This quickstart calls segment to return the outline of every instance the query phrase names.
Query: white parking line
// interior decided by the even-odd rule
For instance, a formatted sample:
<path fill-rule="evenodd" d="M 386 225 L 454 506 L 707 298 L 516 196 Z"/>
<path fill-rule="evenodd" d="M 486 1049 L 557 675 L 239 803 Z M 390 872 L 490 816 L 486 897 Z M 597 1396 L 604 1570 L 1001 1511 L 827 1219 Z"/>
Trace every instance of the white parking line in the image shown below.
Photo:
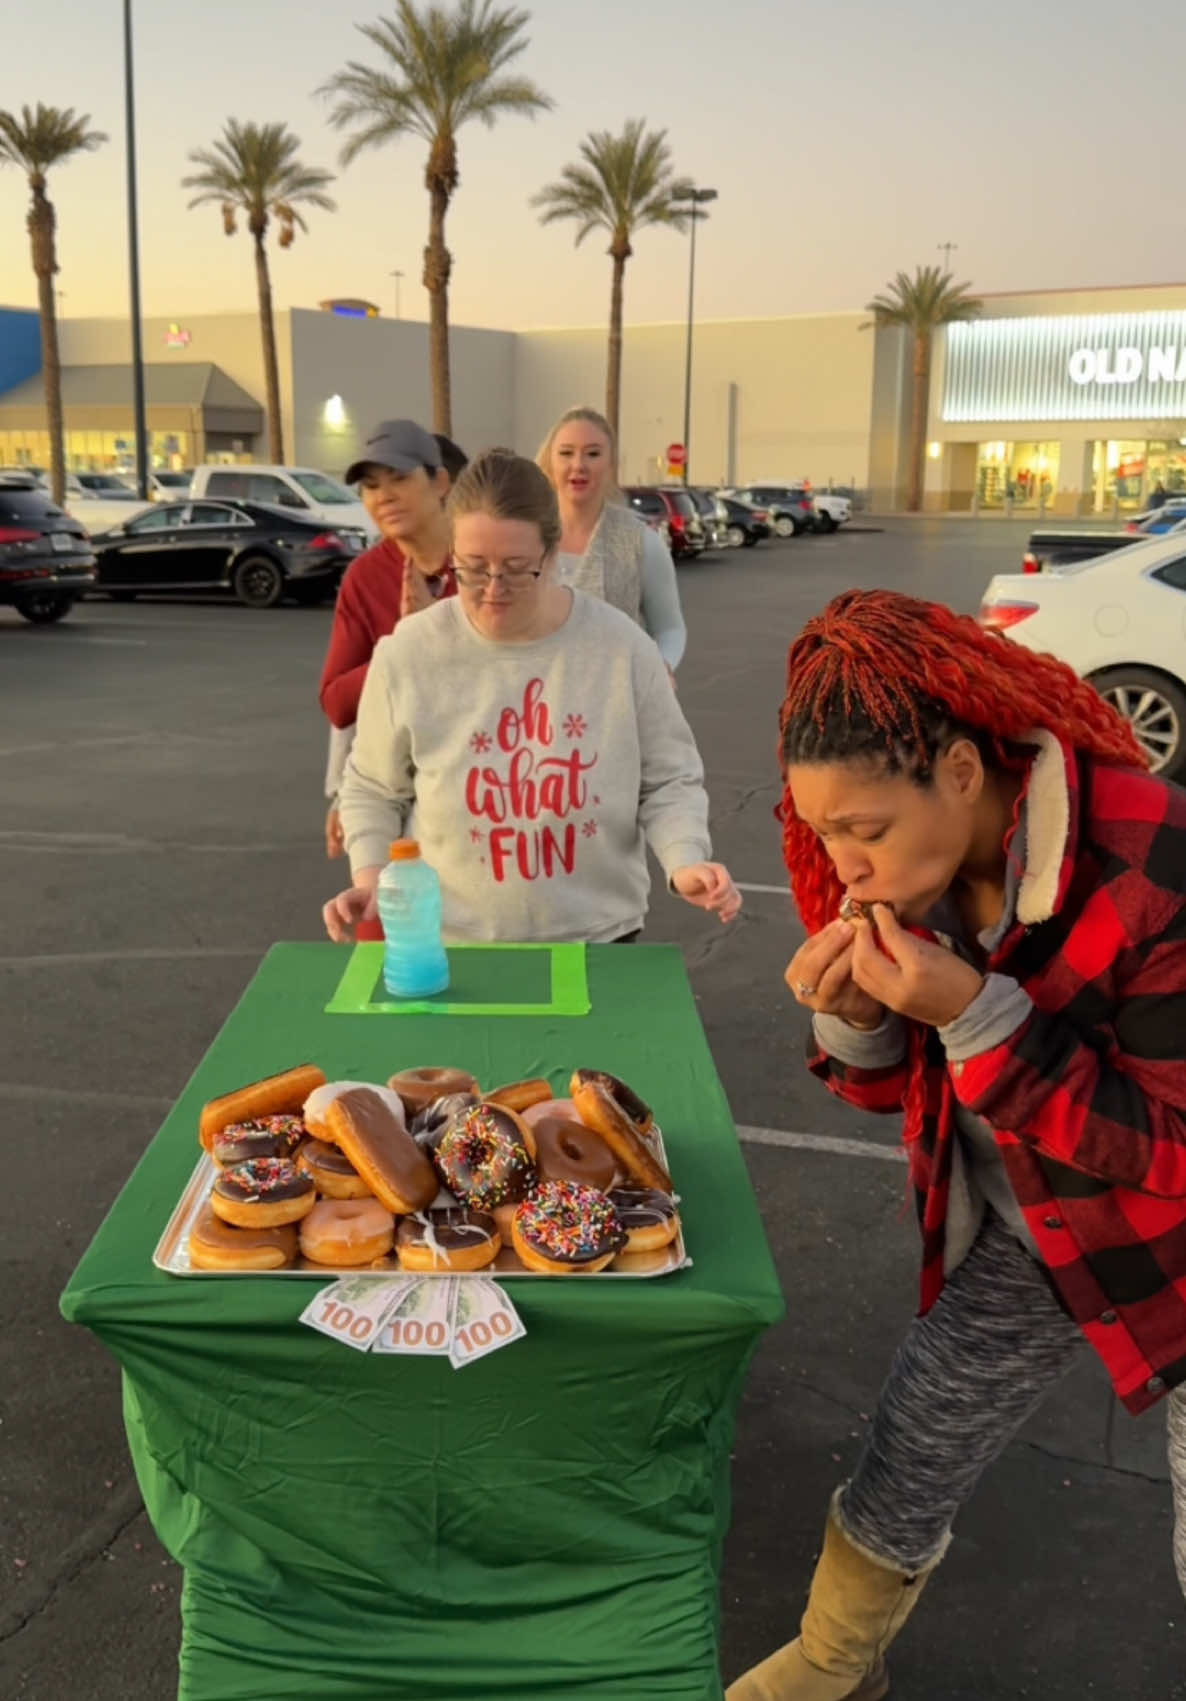
<path fill-rule="evenodd" d="M 834 1155 L 899 1163 L 906 1163 L 906 1155 L 901 1147 L 838 1136 L 738 1125 L 737 1132 L 742 1142 L 791 1149 L 804 1149 L 824 1152 Z"/>

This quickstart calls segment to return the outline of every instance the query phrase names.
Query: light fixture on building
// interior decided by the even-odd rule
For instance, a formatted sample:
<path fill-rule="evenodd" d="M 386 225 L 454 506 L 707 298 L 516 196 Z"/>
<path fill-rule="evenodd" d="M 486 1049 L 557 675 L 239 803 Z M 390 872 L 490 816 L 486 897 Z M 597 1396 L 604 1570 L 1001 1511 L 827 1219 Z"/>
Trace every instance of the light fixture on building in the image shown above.
<path fill-rule="evenodd" d="M 942 452 L 942 443 L 938 441 L 932 441 L 928 444 L 927 453 L 928 457 L 932 460 L 937 460 L 941 458 Z"/>
<path fill-rule="evenodd" d="M 340 394 L 334 394 L 326 400 L 323 410 L 323 419 L 326 426 L 332 429 L 342 429 L 346 422 L 346 411 L 344 401 Z"/>

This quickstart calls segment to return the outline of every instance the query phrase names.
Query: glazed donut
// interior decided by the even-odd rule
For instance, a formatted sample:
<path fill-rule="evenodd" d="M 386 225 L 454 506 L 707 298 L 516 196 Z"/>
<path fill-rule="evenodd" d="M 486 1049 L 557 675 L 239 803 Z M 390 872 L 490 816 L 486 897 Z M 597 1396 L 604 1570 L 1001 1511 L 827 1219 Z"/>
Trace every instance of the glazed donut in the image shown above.
<path fill-rule="evenodd" d="M 306 1131 L 302 1118 L 296 1115 L 286 1114 L 252 1119 L 245 1122 L 232 1124 L 212 1135 L 211 1154 L 219 1167 L 227 1167 L 256 1158 L 292 1158 Z"/>
<path fill-rule="evenodd" d="M 371 1197 L 370 1189 L 342 1152 L 329 1143 L 309 1138 L 297 1153 L 295 1160 L 299 1168 L 312 1179 L 319 1194 L 329 1199 L 350 1200 Z"/>
<path fill-rule="evenodd" d="M 397 1216 L 425 1208 L 437 1197 L 438 1181 L 432 1165 L 387 1103 L 372 1088 L 353 1088 L 335 1097 L 328 1110 L 328 1123 L 333 1142 L 338 1146 L 378 1200 Z"/>
<path fill-rule="evenodd" d="M 519 1113 L 530 1107 L 553 1099 L 552 1089 L 548 1081 L 542 1078 L 535 1078 L 505 1085 L 486 1095 L 486 1101 L 500 1105 Z"/>
<path fill-rule="evenodd" d="M 277 1114 L 300 1112 L 308 1095 L 326 1080 L 325 1072 L 313 1064 L 305 1064 L 235 1090 L 210 1101 L 202 1109 L 199 1120 L 199 1140 L 205 1149 L 210 1152 L 214 1134 L 233 1124 Z"/>
<path fill-rule="evenodd" d="M 576 1182 L 544 1182 L 518 1207 L 513 1220 L 512 1235 L 514 1250 L 526 1268 L 549 1274 L 562 1275 L 597 1272 L 610 1263 L 624 1245 L 625 1235 L 607 1195 Z"/>
<path fill-rule="evenodd" d="M 614 1155 L 601 1137 L 583 1123 L 575 1119 L 543 1118 L 534 1124 L 533 1131 L 537 1148 L 537 1166 L 542 1181 L 567 1180 L 576 1181 L 604 1192 L 610 1191 L 617 1169 Z"/>
<path fill-rule="evenodd" d="M 326 1141 L 330 1139 L 328 1128 L 328 1112 L 330 1104 L 345 1091 L 357 1088 L 366 1088 L 378 1094 L 389 1107 L 402 1125 L 406 1122 L 403 1104 L 398 1095 L 389 1089 L 366 1082 L 344 1081 L 326 1082 L 313 1091 L 306 1100 L 303 1107 L 303 1118 L 307 1131 L 319 1140 Z"/>
<path fill-rule="evenodd" d="M 478 1083 L 473 1076 L 459 1069 L 443 1067 L 410 1068 L 391 1076 L 386 1085 L 399 1095 L 409 1116 L 413 1116 L 439 1097 L 459 1093 L 479 1093 Z"/>
<path fill-rule="evenodd" d="M 464 1204 L 481 1211 L 490 1211 L 494 1206 L 523 1199 L 536 1180 L 534 1136 L 526 1129 L 516 1114 L 505 1107 L 482 1102 L 463 1113 L 444 1135 L 434 1154 L 437 1169 L 445 1186 Z"/>
<path fill-rule="evenodd" d="M 626 1236 L 625 1252 L 631 1254 L 650 1251 L 670 1244 L 678 1235 L 680 1224 L 674 1199 L 669 1195 L 655 1190 L 623 1187 L 611 1190 L 608 1196 Z"/>
<path fill-rule="evenodd" d="M 273 1227 L 234 1227 L 217 1216 L 207 1200 L 190 1230 L 188 1241 L 189 1262 L 193 1268 L 203 1270 L 273 1270 L 288 1267 L 295 1261 L 298 1243 L 296 1225 L 291 1223 Z"/>
<path fill-rule="evenodd" d="M 486 1267 L 496 1258 L 502 1244 L 494 1219 L 488 1214 L 457 1206 L 416 1213 L 400 1221 L 396 1239 L 396 1250 L 401 1268 L 419 1271 L 472 1271 Z"/>
<path fill-rule="evenodd" d="M 320 1200 L 301 1222 L 299 1231 L 301 1255 L 313 1262 L 327 1266 L 356 1267 L 370 1264 L 385 1257 L 392 1249 L 395 1230 L 395 1217 L 374 1198 L 338 1199 Z"/>
<path fill-rule="evenodd" d="M 216 1179 L 210 1197 L 213 1212 L 224 1221 L 240 1227 L 272 1227 L 297 1221 L 309 1213 L 316 1201 L 316 1191 L 311 1179 L 300 1172 L 291 1160 L 261 1157 L 221 1171 Z"/>
<path fill-rule="evenodd" d="M 520 1114 L 525 1125 L 532 1130 L 539 1121 L 554 1119 L 580 1121 L 576 1106 L 572 1098 L 553 1098 L 530 1106 Z"/>
<path fill-rule="evenodd" d="M 623 1083 L 605 1072 L 581 1069 L 574 1072 L 571 1083 L 571 1090 L 581 1121 L 601 1136 L 612 1152 L 623 1172 L 637 1185 L 668 1193 L 672 1191 L 671 1177 L 646 1144 L 643 1135 L 654 1125 L 651 1110 Z"/>
<path fill-rule="evenodd" d="M 414 1116 L 410 1125 L 410 1131 L 419 1144 L 430 1152 L 434 1150 L 453 1121 L 463 1112 L 480 1102 L 477 1094 L 465 1092 L 445 1095 L 434 1100 Z"/>

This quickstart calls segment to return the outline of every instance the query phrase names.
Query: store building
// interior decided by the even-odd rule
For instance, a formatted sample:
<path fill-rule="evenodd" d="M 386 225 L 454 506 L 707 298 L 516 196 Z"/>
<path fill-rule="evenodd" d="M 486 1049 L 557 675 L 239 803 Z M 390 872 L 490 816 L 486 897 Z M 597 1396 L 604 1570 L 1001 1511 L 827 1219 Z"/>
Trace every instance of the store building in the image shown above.
<path fill-rule="evenodd" d="M 1186 286 L 987 296 L 980 320 L 949 327 L 935 337 L 923 500 L 932 511 L 1025 507 L 1070 515 L 1138 508 L 1160 480 L 1167 490 L 1186 490 Z M 806 478 L 818 486 L 853 486 L 879 511 L 902 507 L 906 485 L 912 393 L 910 337 L 898 330 L 870 330 L 864 311 L 696 324 L 689 474 L 694 482 L 733 484 Z M 427 325 L 368 312 L 292 309 L 276 314 L 282 416 L 287 460 L 341 474 L 368 424 L 397 414 L 431 420 Z M 268 458 L 258 317 L 246 312 L 144 321 L 148 431 L 154 466 Z M 559 412 L 605 395 L 605 327 L 515 332 L 454 326 L 451 336 L 455 436 L 470 450 L 499 442 L 532 454 Z M 122 320 L 80 318 L 60 324 L 67 463 L 73 469 L 130 468 L 134 460 L 129 330 Z M 683 439 L 685 324 L 627 327 L 624 340 L 620 470 L 624 483 L 664 478 L 667 446 Z M 48 463 L 35 313 L 0 309 L 0 465 Z"/>

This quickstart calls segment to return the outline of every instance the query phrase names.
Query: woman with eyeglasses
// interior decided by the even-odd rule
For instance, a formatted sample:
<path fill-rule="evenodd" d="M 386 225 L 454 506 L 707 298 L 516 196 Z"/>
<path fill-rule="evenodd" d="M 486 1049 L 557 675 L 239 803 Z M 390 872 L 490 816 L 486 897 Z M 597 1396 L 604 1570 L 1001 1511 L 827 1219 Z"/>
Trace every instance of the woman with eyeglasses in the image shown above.
<path fill-rule="evenodd" d="M 712 860 L 702 763 L 653 641 L 622 612 L 558 581 L 556 559 L 562 531 L 555 493 L 536 464 L 499 449 L 476 460 L 460 477 L 448 502 L 458 597 L 439 602 L 377 644 L 360 701 L 356 739 L 341 787 L 340 808 L 354 884 L 323 907 L 326 930 L 334 941 L 349 940 L 357 923 L 374 917 L 377 880 L 392 841 L 413 826 L 424 856 L 441 879 L 446 938 L 456 940 L 623 942 L 641 930 L 647 908 L 649 843 L 674 892 L 729 922 L 742 904 L 726 868 Z"/>
<path fill-rule="evenodd" d="M 592 407 L 580 406 L 565 411 L 541 446 L 536 460 L 557 493 L 562 532 L 557 559 L 557 575 L 561 582 L 606 601 L 626 614 L 652 636 L 672 676 L 683 656 L 687 638 L 672 557 L 663 539 L 617 499 L 617 451 L 614 431 L 606 418 Z"/>

